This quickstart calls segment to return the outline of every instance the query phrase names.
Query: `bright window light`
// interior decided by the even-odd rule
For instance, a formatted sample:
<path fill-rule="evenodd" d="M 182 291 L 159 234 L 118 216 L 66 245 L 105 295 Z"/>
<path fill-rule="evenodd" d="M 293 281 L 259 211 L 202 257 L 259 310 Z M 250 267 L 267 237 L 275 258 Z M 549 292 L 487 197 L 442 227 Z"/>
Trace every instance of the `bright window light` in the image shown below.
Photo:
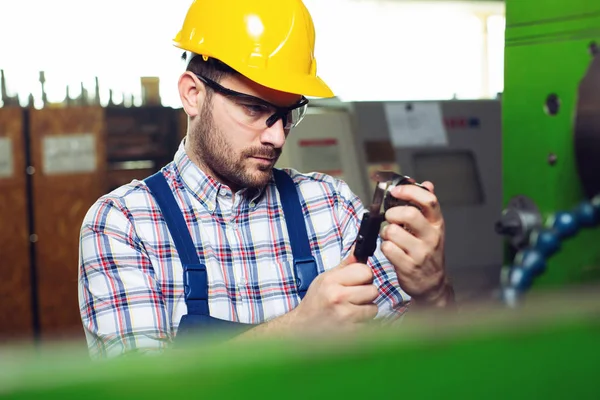
<path fill-rule="evenodd" d="M 503 86 L 504 20 L 503 2 L 422 2 L 379 0 L 304 0 L 312 14 L 317 31 L 317 56 L 319 73 L 342 100 L 360 100 L 478 98 L 495 95 Z M 91 97 L 95 96 L 95 77 L 99 80 L 99 97 L 103 105 L 108 103 L 110 90 L 116 103 L 133 98 L 136 105 L 141 104 L 140 76 L 156 76 L 160 78 L 161 98 L 164 106 L 181 107 L 176 82 L 182 70 L 181 52 L 173 46 L 171 41 L 181 26 L 191 0 L 150 1 L 134 0 L 107 0 L 93 3 L 81 0 L 25 1 L 2 1 L 0 32 L 0 68 L 5 71 L 8 95 L 19 95 L 21 104 L 26 104 L 31 93 L 35 106 L 40 106 L 42 97 L 39 72 L 45 70 L 45 89 L 48 102 L 62 102 L 65 98 L 68 86 L 71 98 L 80 96 L 82 86 Z"/>

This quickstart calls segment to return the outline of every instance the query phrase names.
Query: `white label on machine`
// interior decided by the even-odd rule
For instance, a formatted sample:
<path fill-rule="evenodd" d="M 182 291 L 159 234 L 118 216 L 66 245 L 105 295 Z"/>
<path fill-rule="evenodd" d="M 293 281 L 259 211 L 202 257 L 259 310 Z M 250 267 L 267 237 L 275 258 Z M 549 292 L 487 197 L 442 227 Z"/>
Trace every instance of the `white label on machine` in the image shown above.
<path fill-rule="evenodd" d="M 340 152 L 340 148 L 337 139 L 332 138 L 326 139 L 307 139 L 299 141 L 300 157 L 304 172 L 318 172 L 337 177 L 340 177 L 343 173 L 342 162 Z"/>
<path fill-rule="evenodd" d="M 13 176 L 14 172 L 14 168 L 12 142 L 11 138 L 5 137 L 0 137 L 0 178 L 9 178 Z"/>
<path fill-rule="evenodd" d="M 67 135 L 59 135 L 47 136 L 43 138 L 43 172 L 48 175 L 55 174 L 92 172 L 96 170 L 96 151 L 95 136 L 92 134 L 71 134 Z"/>
<path fill-rule="evenodd" d="M 446 131 L 444 126 L 440 103 L 435 102 L 418 102 L 414 103 L 385 103 L 385 113 L 393 145 L 397 148 L 404 147 L 437 146 L 444 146 L 448 144 Z"/>

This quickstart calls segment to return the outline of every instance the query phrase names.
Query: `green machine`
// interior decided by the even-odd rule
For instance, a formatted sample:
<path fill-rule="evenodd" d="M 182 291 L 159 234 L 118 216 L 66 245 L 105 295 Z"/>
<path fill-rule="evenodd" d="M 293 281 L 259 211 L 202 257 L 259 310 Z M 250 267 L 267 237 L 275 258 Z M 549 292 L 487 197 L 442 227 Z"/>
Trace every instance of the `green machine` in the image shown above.
<path fill-rule="evenodd" d="M 497 232 L 507 236 L 507 265 L 503 277 L 505 301 L 515 303 L 529 287 L 547 289 L 596 282 L 600 277 L 600 229 L 595 228 L 599 223 L 600 163 L 600 47 L 600 3 L 596 0 L 506 0 L 505 89 L 503 95 L 503 188 L 505 209 L 496 227 Z"/>
<path fill-rule="evenodd" d="M 597 288 L 583 289 L 582 283 L 596 281 L 600 274 L 600 229 L 595 228 L 599 219 L 600 165 L 600 57 L 596 57 L 600 40 L 600 2 L 596 0 L 507 0 L 506 74 L 503 113 L 504 200 L 506 207 L 496 228 L 507 237 L 507 269 L 504 298 L 510 304 L 531 286 L 556 290 L 532 290 L 516 309 L 499 302 L 441 315 L 412 311 L 396 326 L 376 326 L 354 337 L 321 339 L 303 338 L 219 344 L 210 341 L 177 349 L 160 356 L 133 355 L 107 362 L 93 362 L 69 345 L 0 349 L 0 399 L 235 399 L 246 398 L 273 399 L 371 399 L 375 398 L 526 399 L 600 399 L 600 386 L 595 375 L 600 352 L 600 298 Z M 577 289 L 564 291 L 570 284 Z"/>

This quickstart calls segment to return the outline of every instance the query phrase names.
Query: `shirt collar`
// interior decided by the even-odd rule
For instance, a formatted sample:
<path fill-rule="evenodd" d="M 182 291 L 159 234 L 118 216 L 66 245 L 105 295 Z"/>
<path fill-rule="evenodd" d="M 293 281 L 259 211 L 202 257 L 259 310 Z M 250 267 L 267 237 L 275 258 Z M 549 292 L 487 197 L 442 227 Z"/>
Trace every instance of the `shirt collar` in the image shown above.
<path fill-rule="evenodd" d="M 208 210 L 212 213 L 216 210 L 217 199 L 218 194 L 228 193 L 231 195 L 231 190 L 228 186 L 221 183 L 203 171 L 195 164 L 191 160 L 187 154 L 185 148 L 185 139 L 182 140 L 174 157 L 174 163 L 177 174 L 184 185 L 197 199 Z M 235 196 L 241 196 L 251 203 L 258 203 L 265 192 L 266 187 L 258 189 L 243 189 L 237 192 Z M 274 182 L 273 177 L 266 186 L 268 186 Z"/>

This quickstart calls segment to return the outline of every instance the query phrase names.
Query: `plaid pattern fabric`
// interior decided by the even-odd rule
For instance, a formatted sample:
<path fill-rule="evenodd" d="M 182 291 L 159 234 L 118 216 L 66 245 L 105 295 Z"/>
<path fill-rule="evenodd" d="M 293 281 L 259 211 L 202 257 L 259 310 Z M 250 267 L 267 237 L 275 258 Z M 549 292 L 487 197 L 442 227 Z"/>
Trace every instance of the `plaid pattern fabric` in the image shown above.
<path fill-rule="evenodd" d="M 79 287 L 80 312 L 91 355 L 95 357 L 111 357 L 127 351 L 160 351 L 167 347 L 175 337 L 180 318 L 188 312 L 184 301 L 182 267 L 176 249 L 156 202 L 143 182 L 133 181 L 100 198 L 89 210 L 83 222 L 80 238 Z M 233 197 L 230 190 L 202 172 L 186 155 L 182 142 L 172 162 L 162 169 L 182 211 L 202 262 L 206 264 L 209 280 L 209 305 L 212 317 L 246 323 L 258 324 L 285 314 L 298 305 L 300 299 L 295 292 L 292 253 L 278 193 L 273 180 L 261 191 L 242 190 Z M 336 266 L 346 257 L 356 237 L 364 209 L 359 200 L 344 182 L 319 173 L 303 174 L 293 170 L 286 170 L 300 189 L 303 210 L 312 251 L 320 273 Z M 375 272 L 375 283 L 380 291 L 378 317 L 396 317 L 403 314 L 410 299 L 399 287 L 393 267 L 379 250 L 368 262 Z"/>

